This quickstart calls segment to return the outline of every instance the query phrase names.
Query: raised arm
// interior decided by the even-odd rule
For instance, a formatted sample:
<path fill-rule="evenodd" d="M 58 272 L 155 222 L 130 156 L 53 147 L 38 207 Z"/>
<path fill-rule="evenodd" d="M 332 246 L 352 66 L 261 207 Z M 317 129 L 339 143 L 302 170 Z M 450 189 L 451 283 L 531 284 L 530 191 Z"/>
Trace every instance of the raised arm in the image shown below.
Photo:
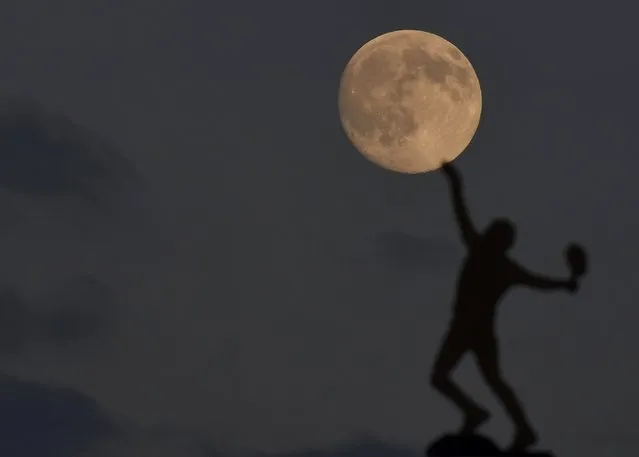
<path fill-rule="evenodd" d="M 563 279 L 549 277 L 532 272 L 518 264 L 513 262 L 512 265 L 514 280 L 515 283 L 537 289 L 550 291 L 564 289 L 574 293 L 578 287 L 577 280 L 571 277 Z"/>
<path fill-rule="evenodd" d="M 469 246 L 473 243 L 477 236 L 476 230 L 470 218 L 468 210 L 463 196 L 461 179 L 456 168 L 449 162 L 443 164 L 441 170 L 447 178 L 450 186 L 454 211 L 456 218 L 464 243 Z"/>

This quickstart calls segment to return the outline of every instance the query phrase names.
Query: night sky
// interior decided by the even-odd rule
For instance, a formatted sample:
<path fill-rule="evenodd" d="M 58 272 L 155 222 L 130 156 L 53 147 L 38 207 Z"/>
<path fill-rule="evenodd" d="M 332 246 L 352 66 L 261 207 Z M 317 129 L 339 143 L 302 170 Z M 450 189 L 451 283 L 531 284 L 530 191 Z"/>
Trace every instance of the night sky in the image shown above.
<path fill-rule="evenodd" d="M 635 284 L 639 284 L 637 196 L 639 67 L 633 3 L 616 7 L 587 0 L 574 7 L 523 2 L 337 1 L 275 1 L 3 0 L 0 4 L 0 295 L 0 455 L 14 457 L 205 457 L 264 452 L 277 456 L 412 457 L 437 435 L 458 427 L 458 413 L 428 386 L 429 370 L 449 317 L 456 273 L 464 253 L 455 225 L 446 183 L 441 174 L 401 175 L 378 168 L 356 152 L 341 129 L 336 107 L 340 73 L 356 49 L 375 36 L 396 29 L 419 29 L 439 34 L 459 47 L 474 65 L 483 89 L 483 116 L 471 146 L 458 160 L 474 221 L 482 228 L 494 217 L 508 216 L 519 225 L 514 257 L 532 270 L 559 276 L 568 274 L 562 252 L 568 242 L 583 242 L 591 257 L 591 271 L 577 295 L 515 290 L 505 298 L 499 317 L 504 368 L 540 434 L 540 447 L 551 448 L 558 456 L 639 455 L 635 411 L 639 408 Z M 483 430 L 503 444 L 510 438 L 511 425 L 467 358 L 455 377 L 496 414 Z"/>

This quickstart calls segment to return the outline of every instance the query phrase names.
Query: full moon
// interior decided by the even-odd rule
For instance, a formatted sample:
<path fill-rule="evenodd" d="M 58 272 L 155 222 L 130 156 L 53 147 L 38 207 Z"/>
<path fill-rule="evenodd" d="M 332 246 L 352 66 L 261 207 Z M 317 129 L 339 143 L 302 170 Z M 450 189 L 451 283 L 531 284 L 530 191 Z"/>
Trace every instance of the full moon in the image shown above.
<path fill-rule="evenodd" d="M 414 30 L 399 30 L 382 35 L 363 45 L 352 57 L 346 66 L 341 78 L 338 100 L 340 119 L 345 132 L 358 151 L 373 163 L 392 171 L 411 174 L 431 171 L 439 168 L 443 161 L 452 161 L 466 149 L 475 133 L 481 116 L 482 96 L 478 78 L 470 62 L 456 46 L 435 34 Z"/>

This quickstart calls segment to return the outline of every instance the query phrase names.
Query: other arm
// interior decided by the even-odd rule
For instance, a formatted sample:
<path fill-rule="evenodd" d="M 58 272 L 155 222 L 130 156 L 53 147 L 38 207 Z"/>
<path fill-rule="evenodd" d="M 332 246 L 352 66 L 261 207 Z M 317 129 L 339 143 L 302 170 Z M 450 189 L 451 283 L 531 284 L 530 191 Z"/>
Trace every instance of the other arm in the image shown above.
<path fill-rule="evenodd" d="M 444 163 L 441 168 L 449 183 L 452 195 L 454 212 L 464 242 L 468 247 L 473 243 L 477 236 L 476 230 L 470 218 L 468 210 L 463 196 L 461 179 L 456 168 L 450 163 Z"/>
<path fill-rule="evenodd" d="M 577 290 L 577 282 L 575 278 L 558 279 L 549 277 L 532 272 L 517 264 L 512 263 L 515 277 L 515 283 L 542 290 L 554 290 L 565 289 L 574 292 Z"/>

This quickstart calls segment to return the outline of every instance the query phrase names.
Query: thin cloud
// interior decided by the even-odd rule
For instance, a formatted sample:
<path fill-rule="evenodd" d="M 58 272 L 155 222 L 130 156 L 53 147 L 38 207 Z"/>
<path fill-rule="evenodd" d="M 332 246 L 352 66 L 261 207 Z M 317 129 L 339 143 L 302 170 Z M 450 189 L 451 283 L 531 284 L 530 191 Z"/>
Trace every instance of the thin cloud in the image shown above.
<path fill-rule="evenodd" d="M 69 281 L 60 285 L 50 296 L 45 299 L 46 311 L 39 313 L 37 321 L 39 336 L 42 341 L 60 346 L 68 346 L 78 342 L 97 337 L 109 332 L 115 324 L 114 318 L 117 313 L 118 304 L 112 290 L 92 275 L 85 275 L 73 278 Z"/>
<path fill-rule="evenodd" d="M 380 260 L 394 268 L 417 271 L 426 269 L 435 271 L 452 265 L 459 259 L 459 252 L 452 243 L 447 240 L 438 238 L 412 235 L 407 233 L 396 231 L 387 231 L 377 235 L 373 242 L 374 251 Z"/>
<path fill-rule="evenodd" d="M 0 451 L 0 455 L 15 457 L 74 457 L 83 455 L 102 442 L 113 439 L 117 428 L 107 412 L 103 411 L 94 400 L 72 389 L 48 386 L 40 383 L 27 381 L 5 375 L 0 375 Z"/>
<path fill-rule="evenodd" d="M 117 416 L 102 407 L 91 397 L 71 388 L 49 385 L 0 374 L 0 455 L 15 457 L 144 457 L 151 455 L 155 457 L 382 457 L 416 457 L 417 453 L 414 449 L 386 442 L 371 436 L 364 436 L 320 448 L 268 453 L 257 451 L 245 451 L 218 448 L 215 443 L 199 434 L 168 425 L 140 426 L 126 418 Z"/>
<path fill-rule="evenodd" d="M 110 334 L 115 326 L 118 309 L 118 305 L 114 295 L 110 288 L 92 276 L 80 276 L 60 285 L 58 289 L 44 299 L 30 301 L 24 298 L 24 294 L 16 287 L 9 285 L 0 286 L 0 353 L 9 354 L 18 354 L 27 349 L 69 349 L 81 342 L 84 346 L 88 342 Z"/>
<path fill-rule="evenodd" d="M 121 155 L 115 147 L 87 128 L 79 125 L 63 115 L 53 113 L 37 102 L 26 98 L 5 98 L 0 101 L 0 188 L 15 194 L 35 197 L 75 198 L 96 205 L 104 204 L 114 193 L 131 190 L 141 184 L 141 178 L 134 165 Z"/>

